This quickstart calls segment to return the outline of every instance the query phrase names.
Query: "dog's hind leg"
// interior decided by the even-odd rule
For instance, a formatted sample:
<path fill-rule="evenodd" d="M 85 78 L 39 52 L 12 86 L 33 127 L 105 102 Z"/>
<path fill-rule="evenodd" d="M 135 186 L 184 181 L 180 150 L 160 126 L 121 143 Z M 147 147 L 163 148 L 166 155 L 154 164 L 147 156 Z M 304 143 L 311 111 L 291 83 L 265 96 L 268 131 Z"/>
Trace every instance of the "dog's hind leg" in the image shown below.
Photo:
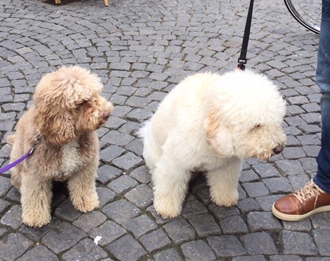
<path fill-rule="evenodd" d="M 22 214 L 22 219 L 24 224 L 28 226 L 35 227 L 41 227 L 51 222 L 51 205 L 52 193 L 51 188 L 52 184 L 51 180 L 43 180 L 41 181 L 33 175 L 27 173 L 23 173 L 22 176 L 21 192 Z"/>
<path fill-rule="evenodd" d="M 207 178 L 207 182 L 210 187 L 210 192 L 212 201 L 219 206 L 223 206 L 227 207 L 232 206 L 237 204 L 238 200 L 238 193 L 237 189 L 239 176 L 242 168 L 242 161 L 237 158 L 231 158 L 226 165 L 219 169 L 207 172 L 206 176 Z"/>
<path fill-rule="evenodd" d="M 152 175 L 152 179 L 154 184 L 154 205 L 156 212 L 164 218 L 172 218 L 178 216 L 181 212 L 183 202 L 187 193 L 188 183 L 190 179 L 191 174 L 189 170 L 183 168 L 177 164 L 175 160 L 164 157 L 162 157 L 160 161 L 157 163 L 157 167 Z"/>

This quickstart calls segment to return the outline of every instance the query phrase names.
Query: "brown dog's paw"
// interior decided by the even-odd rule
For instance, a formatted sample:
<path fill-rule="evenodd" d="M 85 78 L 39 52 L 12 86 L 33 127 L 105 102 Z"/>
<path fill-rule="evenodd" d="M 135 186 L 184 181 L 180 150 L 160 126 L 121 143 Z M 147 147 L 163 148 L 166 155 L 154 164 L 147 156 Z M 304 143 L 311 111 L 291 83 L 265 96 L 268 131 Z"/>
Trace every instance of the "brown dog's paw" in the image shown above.
<path fill-rule="evenodd" d="M 96 209 L 99 207 L 100 203 L 97 195 L 95 196 L 90 196 L 92 197 L 85 196 L 78 199 L 73 200 L 72 202 L 74 207 L 78 210 L 82 212 L 88 212 Z"/>
<path fill-rule="evenodd" d="M 49 214 L 41 215 L 37 215 L 41 213 L 36 213 L 32 215 L 24 214 L 22 216 L 22 221 L 24 225 L 31 227 L 37 227 L 39 228 L 44 226 L 50 223 L 51 221 L 51 215 Z"/>

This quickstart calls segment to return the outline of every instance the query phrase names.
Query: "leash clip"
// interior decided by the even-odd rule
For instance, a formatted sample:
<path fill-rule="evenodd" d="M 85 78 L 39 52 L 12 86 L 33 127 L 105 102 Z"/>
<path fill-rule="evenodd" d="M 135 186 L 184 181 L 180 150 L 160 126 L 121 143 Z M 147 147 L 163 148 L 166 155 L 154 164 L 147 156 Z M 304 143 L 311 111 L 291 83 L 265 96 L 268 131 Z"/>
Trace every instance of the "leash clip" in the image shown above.
<path fill-rule="evenodd" d="M 239 58 L 238 60 L 238 64 L 237 68 L 243 71 L 245 70 L 245 64 L 247 63 L 247 59 L 243 59 Z"/>
<path fill-rule="evenodd" d="M 31 154 L 29 155 L 33 154 L 33 153 L 37 147 L 40 143 L 41 139 L 41 135 L 39 133 L 38 135 L 35 139 L 32 147 L 29 153 Z"/>

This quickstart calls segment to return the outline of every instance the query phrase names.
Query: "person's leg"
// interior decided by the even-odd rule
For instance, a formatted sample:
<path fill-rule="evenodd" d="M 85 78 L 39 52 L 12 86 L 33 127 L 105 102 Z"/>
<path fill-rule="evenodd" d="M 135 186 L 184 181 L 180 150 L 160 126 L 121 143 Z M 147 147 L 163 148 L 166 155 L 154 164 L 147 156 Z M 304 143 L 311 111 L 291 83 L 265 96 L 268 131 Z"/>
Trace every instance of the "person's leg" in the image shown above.
<path fill-rule="evenodd" d="M 317 158 L 318 166 L 318 170 L 316 176 L 303 188 L 296 193 L 292 193 L 281 198 L 275 202 L 272 208 L 272 213 L 280 219 L 287 221 L 296 221 L 301 220 L 317 212 L 330 211 L 330 46 L 329 42 L 330 36 L 330 0 L 322 0 L 322 16 L 321 29 L 319 41 L 318 58 L 317 62 L 316 81 L 320 88 L 322 94 L 321 103 L 321 122 L 322 126 L 321 149 Z"/>
<path fill-rule="evenodd" d="M 314 179 L 314 182 L 323 190 L 328 193 L 330 193 L 330 46 L 329 42 L 330 36 L 330 0 L 323 0 L 321 31 L 320 36 L 319 42 L 318 59 L 317 67 L 316 76 L 317 83 L 320 88 L 322 93 L 321 104 L 321 118 L 322 128 L 321 149 L 319 154 L 317 158 L 318 166 L 318 170 L 317 174 Z"/>

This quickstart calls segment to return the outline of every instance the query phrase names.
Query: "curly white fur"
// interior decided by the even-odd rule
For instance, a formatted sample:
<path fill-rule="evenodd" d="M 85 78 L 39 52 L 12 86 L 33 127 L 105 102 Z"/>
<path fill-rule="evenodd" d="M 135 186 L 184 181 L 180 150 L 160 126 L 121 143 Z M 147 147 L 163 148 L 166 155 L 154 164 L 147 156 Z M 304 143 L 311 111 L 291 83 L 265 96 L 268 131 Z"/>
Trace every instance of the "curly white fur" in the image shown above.
<path fill-rule="evenodd" d="M 151 172 L 154 185 L 154 206 L 157 212 L 164 218 L 170 218 L 180 215 L 188 184 L 191 177 L 191 171 L 207 171 L 207 179 L 212 200 L 219 206 L 231 206 L 237 204 L 238 198 L 237 185 L 242 166 L 242 160 L 252 157 L 268 160 L 273 154 L 282 152 L 285 144 L 286 137 L 283 131 L 282 124 L 286 109 L 285 102 L 279 93 L 276 86 L 265 77 L 247 70 L 245 71 L 235 70 L 221 76 L 217 74 L 207 73 L 199 73 L 187 78 L 175 87 L 165 98 L 151 119 L 141 128 L 140 133 L 144 140 L 143 156 Z"/>

